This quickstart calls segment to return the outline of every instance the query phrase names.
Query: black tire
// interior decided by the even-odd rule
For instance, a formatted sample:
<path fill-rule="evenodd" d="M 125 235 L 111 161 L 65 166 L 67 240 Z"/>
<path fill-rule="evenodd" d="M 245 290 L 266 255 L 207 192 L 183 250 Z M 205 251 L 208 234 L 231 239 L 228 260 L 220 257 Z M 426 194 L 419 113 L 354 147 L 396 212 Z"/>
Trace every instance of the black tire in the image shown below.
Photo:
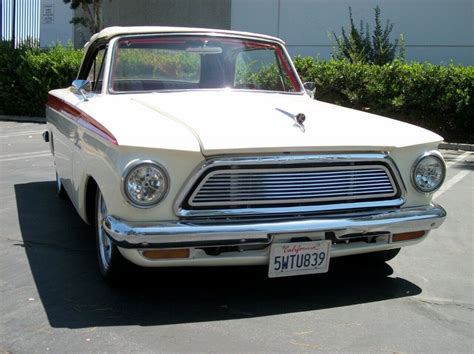
<path fill-rule="evenodd" d="M 61 181 L 56 171 L 56 188 L 57 194 L 61 199 L 66 200 L 68 199 L 68 196 L 66 191 L 63 186 Z"/>
<path fill-rule="evenodd" d="M 401 249 L 399 248 L 395 248 L 397 249 L 392 249 L 388 250 L 369 253 L 365 254 L 357 255 L 357 259 L 366 264 L 381 264 L 386 262 L 396 257 L 399 253 Z"/>
<path fill-rule="evenodd" d="M 131 265 L 121 254 L 117 247 L 110 239 L 103 228 L 102 221 L 107 213 L 107 207 L 100 191 L 97 187 L 95 209 L 95 223 L 94 223 L 96 239 L 96 247 L 99 270 L 105 281 L 112 285 L 118 285 L 126 280 Z"/>

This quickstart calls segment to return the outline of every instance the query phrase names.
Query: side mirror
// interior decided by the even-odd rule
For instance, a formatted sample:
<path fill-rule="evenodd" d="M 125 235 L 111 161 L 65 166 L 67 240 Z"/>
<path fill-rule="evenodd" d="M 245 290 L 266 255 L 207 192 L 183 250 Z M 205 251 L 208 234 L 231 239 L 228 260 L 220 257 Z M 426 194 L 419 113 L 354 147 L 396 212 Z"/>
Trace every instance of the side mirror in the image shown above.
<path fill-rule="evenodd" d="M 303 85 L 305 89 L 307 94 L 308 94 L 313 100 L 315 95 L 316 89 L 316 83 L 314 82 L 305 82 Z"/>
<path fill-rule="evenodd" d="M 74 80 L 72 83 L 71 87 L 73 92 L 77 94 L 81 94 L 84 99 L 84 101 L 88 101 L 88 99 L 86 95 L 85 96 L 86 91 L 90 91 L 91 89 L 91 83 L 87 80 Z"/>

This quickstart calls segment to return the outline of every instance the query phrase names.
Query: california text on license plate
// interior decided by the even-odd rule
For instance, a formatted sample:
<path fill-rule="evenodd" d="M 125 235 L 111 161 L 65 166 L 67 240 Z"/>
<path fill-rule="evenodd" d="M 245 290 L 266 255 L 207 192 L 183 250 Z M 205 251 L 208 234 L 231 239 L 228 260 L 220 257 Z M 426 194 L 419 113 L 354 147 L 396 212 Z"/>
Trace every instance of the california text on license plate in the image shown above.
<path fill-rule="evenodd" d="M 291 276 L 318 273 L 324 273 L 328 271 L 329 263 L 330 240 L 316 241 L 274 244 L 271 246 L 269 267 L 269 271 L 268 275 L 270 278 L 275 277 Z"/>

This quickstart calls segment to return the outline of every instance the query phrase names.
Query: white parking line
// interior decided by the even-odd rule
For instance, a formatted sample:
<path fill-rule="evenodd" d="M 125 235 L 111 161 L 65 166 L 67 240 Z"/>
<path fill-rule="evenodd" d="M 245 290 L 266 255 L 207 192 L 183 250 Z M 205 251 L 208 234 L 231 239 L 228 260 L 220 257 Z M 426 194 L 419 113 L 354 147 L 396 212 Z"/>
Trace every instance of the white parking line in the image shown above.
<path fill-rule="evenodd" d="M 31 131 L 27 132 L 20 132 L 3 135 L 0 135 L 0 138 L 4 138 L 17 137 L 21 136 L 34 135 L 41 134 L 44 132 L 42 131 Z"/>
<path fill-rule="evenodd" d="M 435 199 L 439 197 L 452 187 L 459 182 L 471 172 L 472 171 L 466 170 L 462 171 L 461 171 L 454 176 L 446 182 L 443 185 L 438 191 L 434 194 L 433 199 Z"/>
<path fill-rule="evenodd" d="M 14 157 L 28 156 L 37 154 L 41 154 L 50 152 L 50 150 L 39 150 L 41 151 L 29 152 L 25 153 L 21 153 L 5 155 L 0 155 L 0 159 Z"/>
<path fill-rule="evenodd" d="M 465 152 L 464 154 L 460 155 L 453 160 L 447 163 L 446 164 L 447 167 L 449 167 L 455 164 L 471 155 L 471 152 Z"/>
<path fill-rule="evenodd" d="M 41 157 L 52 156 L 50 151 L 48 150 L 43 150 L 45 151 L 40 151 L 32 153 L 24 153 L 20 154 L 8 155 L 0 156 L 0 162 L 14 161 L 17 160 L 32 158 L 37 158 Z"/>
<path fill-rule="evenodd" d="M 472 171 L 468 170 L 464 170 L 459 172 L 452 177 L 444 183 L 442 187 L 433 195 L 433 199 L 439 198 L 442 195 L 456 184 L 458 183 L 464 178 Z M 448 168 L 467 158 L 467 157 L 471 155 L 470 151 L 465 153 L 459 156 L 453 160 L 447 163 L 446 165 Z"/>

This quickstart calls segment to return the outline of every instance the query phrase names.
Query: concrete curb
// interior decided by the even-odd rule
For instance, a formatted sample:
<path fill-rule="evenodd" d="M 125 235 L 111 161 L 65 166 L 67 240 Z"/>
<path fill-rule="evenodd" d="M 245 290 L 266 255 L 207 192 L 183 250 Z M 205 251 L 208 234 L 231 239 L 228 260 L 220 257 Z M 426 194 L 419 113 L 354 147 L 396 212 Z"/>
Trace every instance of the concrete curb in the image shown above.
<path fill-rule="evenodd" d="M 456 150 L 471 151 L 469 152 L 474 151 L 474 144 L 454 143 L 442 143 L 439 145 L 439 149 L 450 150 Z"/>
<path fill-rule="evenodd" d="M 0 115 L 0 121 L 11 121 L 20 122 L 39 123 L 46 123 L 46 118 L 44 117 L 40 117 L 20 116 Z"/>
<path fill-rule="evenodd" d="M 46 118 L 44 117 L 17 116 L 16 116 L 0 115 L 0 121 L 14 121 L 19 122 L 40 123 L 46 123 Z M 439 149 L 448 150 L 457 150 L 470 151 L 474 151 L 474 144 L 456 143 L 448 143 L 444 142 L 439 144 Z"/>

